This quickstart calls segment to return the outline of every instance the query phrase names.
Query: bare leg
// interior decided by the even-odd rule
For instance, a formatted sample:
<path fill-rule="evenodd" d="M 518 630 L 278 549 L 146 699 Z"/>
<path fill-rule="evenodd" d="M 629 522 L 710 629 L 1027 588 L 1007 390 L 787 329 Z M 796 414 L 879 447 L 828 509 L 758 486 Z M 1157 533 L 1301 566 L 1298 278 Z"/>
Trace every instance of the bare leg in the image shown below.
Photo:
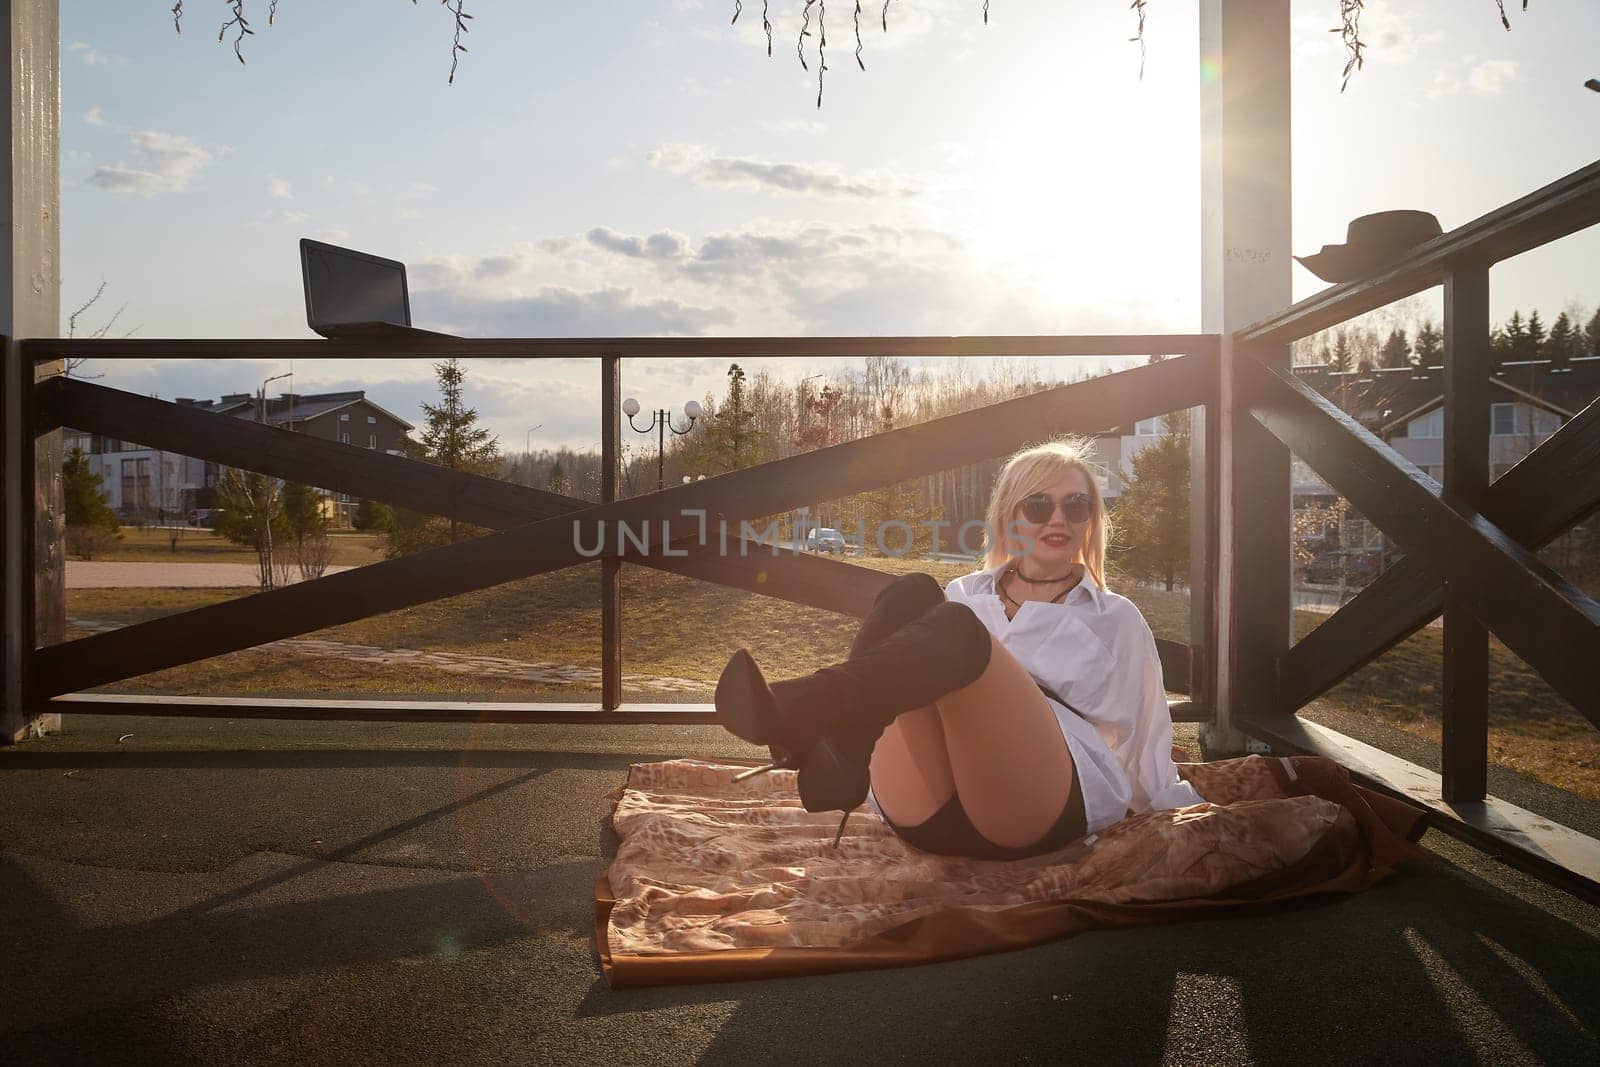
<path fill-rule="evenodd" d="M 936 705 L 930 705 L 902 714 L 885 729 L 872 754 L 870 765 L 871 783 L 874 796 L 889 819 L 899 826 L 915 826 L 927 820 L 949 800 L 956 788 L 943 726 Z"/>
<path fill-rule="evenodd" d="M 1069 796 L 1075 772 L 1071 755 L 1051 708 L 1029 673 L 993 634 L 990 663 L 978 680 L 939 699 L 936 703 L 954 786 L 973 826 L 994 844 L 1022 848 L 1039 840 L 1059 818 Z M 897 774 L 896 784 L 906 780 Z"/>

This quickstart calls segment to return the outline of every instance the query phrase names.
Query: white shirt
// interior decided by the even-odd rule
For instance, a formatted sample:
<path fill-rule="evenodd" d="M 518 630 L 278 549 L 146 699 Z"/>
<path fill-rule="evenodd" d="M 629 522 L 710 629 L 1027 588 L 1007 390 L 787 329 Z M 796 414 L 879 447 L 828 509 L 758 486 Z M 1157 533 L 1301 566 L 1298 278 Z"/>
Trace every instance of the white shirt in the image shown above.
<path fill-rule="evenodd" d="M 947 599 L 966 603 L 1035 679 L 1078 711 L 1046 695 L 1068 745 L 1085 802 L 1088 832 L 1093 833 L 1134 813 L 1180 807 L 1205 802 L 1193 786 L 1179 777 L 1171 759 L 1172 727 L 1154 635 L 1133 601 L 1100 587 L 1088 572 L 1060 603 L 1026 600 L 1010 619 L 995 582 L 1005 564 L 956 578 L 945 589 Z M 869 788 L 867 802 L 880 816 L 884 813 Z"/>

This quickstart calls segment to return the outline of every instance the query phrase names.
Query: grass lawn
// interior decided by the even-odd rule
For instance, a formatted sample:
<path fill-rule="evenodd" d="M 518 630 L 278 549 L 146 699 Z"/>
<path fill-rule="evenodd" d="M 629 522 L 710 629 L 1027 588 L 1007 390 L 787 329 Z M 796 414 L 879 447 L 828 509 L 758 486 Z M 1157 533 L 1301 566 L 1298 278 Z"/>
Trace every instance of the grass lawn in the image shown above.
<path fill-rule="evenodd" d="M 124 526 L 122 530 L 123 538 L 102 554 L 96 556 L 97 561 L 131 562 L 233 562 L 253 565 L 257 562 L 254 551 L 248 547 L 234 544 L 210 529 L 187 527 L 181 530 L 173 530 Z M 329 533 L 334 552 L 331 564 L 343 566 L 358 566 L 383 559 L 376 535 L 343 531 Z M 176 544 L 171 538 L 176 533 Z"/>
<path fill-rule="evenodd" d="M 708 696 L 722 665 L 737 647 L 750 646 L 773 677 L 802 673 L 847 654 L 856 620 L 640 567 L 623 571 L 624 673 L 704 680 Z M 599 568 L 585 565 L 323 630 L 307 636 L 353 644 L 494 656 L 524 661 L 599 667 Z M 186 694 L 420 694 L 530 697 L 528 681 L 467 675 L 412 665 L 383 666 L 274 649 L 245 651 L 105 686 L 108 691 Z M 1600 800 L 1600 733 L 1552 691 L 1529 667 L 1490 635 L 1490 759 L 1560 788 Z M 1370 717 L 1438 743 L 1441 717 L 1439 686 L 1442 630 L 1425 627 L 1320 698 L 1314 707 L 1334 708 Z M 69 618 L 127 624 L 251 593 L 254 589 L 72 589 L 66 594 Z M 1112 587 L 1134 599 L 1158 636 L 1180 641 L 1189 639 L 1188 594 L 1113 583 Z M 869 558 L 858 562 L 892 572 L 925 568 L 943 583 L 971 569 L 969 565 Z M 574 682 L 555 698 L 544 687 L 537 698 L 593 699 L 599 686 Z M 1326 615 L 1296 611 L 1293 620 L 1297 640 L 1326 619 Z M 651 694 L 628 692 L 627 699 L 652 699 Z"/>

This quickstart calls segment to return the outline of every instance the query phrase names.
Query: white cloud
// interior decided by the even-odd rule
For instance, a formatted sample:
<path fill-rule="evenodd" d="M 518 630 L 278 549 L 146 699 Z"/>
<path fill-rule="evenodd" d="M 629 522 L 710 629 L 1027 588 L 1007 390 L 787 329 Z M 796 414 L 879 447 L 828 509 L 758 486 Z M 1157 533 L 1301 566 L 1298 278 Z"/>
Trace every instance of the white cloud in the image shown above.
<path fill-rule="evenodd" d="M 634 258 L 663 260 L 677 258 L 683 255 L 688 246 L 687 238 L 668 230 L 659 231 L 644 238 L 620 234 L 606 226 L 599 226 L 590 230 L 586 235 L 587 240 L 597 248 Z"/>
<path fill-rule="evenodd" d="M 1022 266 L 987 259 L 962 235 L 933 227 L 880 224 L 849 226 L 826 222 L 755 222 L 692 239 L 665 227 L 646 234 L 627 234 L 602 224 L 579 234 L 548 236 L 495 256 L 435 255 L 410 269 L 419 324 L 475 335 L 591 335 L 731 333 L 754 335 L 897 335 L 971 333 L 1127 332 L 1166 325 L 1176 313 L 1155 297 L 1121 302 L 1098 298 L 1073 306 L 1026 277 Z"/>
<path fill-rule="evenodd" d="M 1477 57 L 1469 55 L 1439 71 L 1425 96 L 1431 99 L 1457 95 L 1465 92 L 1477 95 L 1500 95 L 1515 78 L 1518 65 L 1516 61 L 1500 59 L 1479 61 Z"/>
<path fill-rule="evenodd" d="M 1385 0 L 1369 0 L 1360 16 L 1359 27 L 1365 61 L 1391 66 L 1406 63 L 1416 58 L 1424 45 L 1433 44 L 1443 39 L 1443 32 L 1436 30 L 1419 30 L 1415 24 L 1424 17 L 1421 12 L 1400 7 Z M 1326 57 L 1345 54 L 1337 4 L 1327 0 L 1325 12 L 1297 16 L 1292 23 L 1293 49 L 1296 55 Z"/>
<path fill-rule="evenodd" d="M 1471 70 L 1468 76 L 1468 84 L 1473 91 L 1481 95 L 1497 95 L 1503 92 L 1506 86 L 1515 78 L 1518 63 L 1508 60 L 1490 60 L 1479 64 Z"/>
<path fill-rule="evenodd" d="M 124 62 L 122 57 L 106 53 L 83 41 L 76 41 L 67 46 L 66 52 L 75 56 L 86 65 L 95 66 Z"/>
<path fill-rule="evenodd" d="M 668 144 L 648 152 L 645 160 L 652 166 L 688 177 L 699 184 L 749 188 L 802 195 L 863 199 L 915 196 L 919 191 L 914 185 L 893 175 L 865 174 L 847 177 L 831 167 L 804 164 L 774 163 L 752 158 L 719 156 L 704 146 L 691 144 Z"/>
<path fill-rule="evenodd" d="M 528 296 L 487 296 L 478 287 L 462 286 L 419 291 L 415 296 L 419 322 L 425 319 L 448 331 L 470 336 L 612 336 L 696 335 L 734 321 L 733 313 L 724 309 L 691 305 L 674 299 L 639 297 L 632 288 L 612 287 L 583 291 L 547 284 Z"/>
<path fill-rule="evenodd" d="M 268 178 L 268 194 L 271 199 L 293 200 L 294 196 L 290 184 L 287 180 L 274 176 Z"/>
<path fill-rule="evenodd" d="M 103 109 L 98 106 L 89 108 L 83 115 L 82 120 L 88 125 L 99 127 L 104 127 L 110 125 L 104 116 Z"/>
<path fill-rule="evenodd" d="M 90 184 L 114 193 L 149 197 L 159 193 L 184 191 L 201 169 L 214 162 L 215 154 L 186 136 L 157 131 L 139 131 L 130 137 L 135 163 L 120 163 L 98 167 L 88 178 Z"/>

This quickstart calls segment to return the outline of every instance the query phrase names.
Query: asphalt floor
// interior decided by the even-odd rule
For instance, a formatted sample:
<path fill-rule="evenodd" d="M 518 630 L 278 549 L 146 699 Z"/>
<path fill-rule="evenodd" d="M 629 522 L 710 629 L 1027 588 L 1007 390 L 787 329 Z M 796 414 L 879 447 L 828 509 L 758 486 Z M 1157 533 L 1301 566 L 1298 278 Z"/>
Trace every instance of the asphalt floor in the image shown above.
<path fill-rule="evenodd" d="M 940 964 L 789 979 L 620 990 L 606 987 L 594 943 L 592 886 L 616 851 L 607 798 L 634 761 L 761 754 L 715 727 L 371 724 L 68 716 L 63 733 L 0 750 L 0 1062 L 677 1064 L 682 1063 L 1119 1063 L 1600 1063 L 1600 911 L 1433 829 L 1422 838 L 1439 862 L 1405 869 L 1367 892 L 1304 898 L 1221 919 L 1086 933 L 1035 947 Z"/>

